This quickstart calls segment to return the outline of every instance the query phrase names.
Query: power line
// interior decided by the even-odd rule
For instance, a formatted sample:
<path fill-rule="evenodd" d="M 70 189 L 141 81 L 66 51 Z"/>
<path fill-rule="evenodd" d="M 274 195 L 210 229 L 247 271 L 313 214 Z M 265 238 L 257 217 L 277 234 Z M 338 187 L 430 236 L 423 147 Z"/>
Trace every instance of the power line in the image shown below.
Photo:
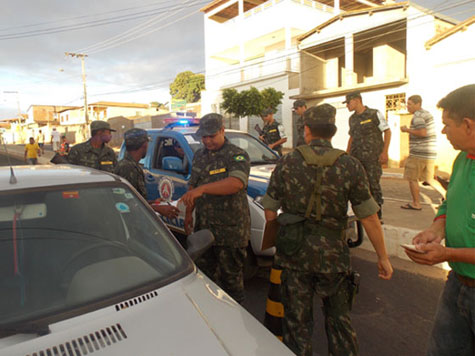
<path fill-rule="evenodd" d="M 73 25 L 61 26 L 44 29 L 27 31 L 16 33 L 8 33 L 0 36 L 0 41 L 5 40 L 17 39 L 33 37 L 70 31 L 84 29 L 129 21 L 153 16 L 159 14 L 166 13 L 171 8 L 176 8 L 176 4 L 171 6 L 165 7 L 152 11 L 144 11 L 132 14 L 133 15 L 123 15 L 101 20 L 94 20 L 80 23 Z M 202 4 L 207 3 L 203 1 Z"/>

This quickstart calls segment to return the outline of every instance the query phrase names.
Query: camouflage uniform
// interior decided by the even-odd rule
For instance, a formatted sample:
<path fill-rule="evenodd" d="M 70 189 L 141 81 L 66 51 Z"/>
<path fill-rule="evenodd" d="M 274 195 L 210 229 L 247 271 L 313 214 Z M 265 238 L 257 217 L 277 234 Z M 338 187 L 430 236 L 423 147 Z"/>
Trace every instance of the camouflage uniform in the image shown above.
<path fill-rule="evenodd" d="M 114 173 L 126 179 L 146 200 L 147 198 L 147 194 L 145 184 L 144 173 L 142 168 L 132 157 L 127 151 L 124 157 L 121 161 L 120 160 L 114 170 Z"/>
<path fill-rule="evenodd" d="M 383 196 L 380 184 L 380 179 L 382 175 L 382 167 L 379 158 L 383 150 L 384 144 L 382 133 L 379 127 L 381 123 L 380 119 L 384 120 L 378 110 L 367 108 L 362 114 L 353 113 L 349 120 L 350 129 L 349 134 L 352 138 L 350 154 L 361 162 L 365 169 L 368 179 L 372 196 L 381 208 L 383 204 Z"/>
<path fill-rule="evenodd" d="M 355 214 L 360 218 L 367 217 L 377 212 L 378 208 L 370 193 L 365 172 L 359 161 L 348 155 L 342 154 L 332 166 L 323 168 L 321 185 L 320 210 L 321 218 L 313 209 L 309 218 L 305 218 L 311 197 L 309 193 L 314 191 L 317 168 L 308 165 L 299 151 L 294 151 L 281 158 L 272 174 L 266 194 L 263 199 L 263 207 L 276 212 L 280 207 L 283 213 L 279 217 L 289 214 L 300 219 L 300 223 L 281 226 L 276 242 L 277 250 L 274 263 L 282 268 L 281 283 L 282 300 L 284 308 L 283 341 L 296 355 L 312 355 L 311 339 L 313 330 L 313 297 L 315 293 L 323 300 L 329 355 L 358 355 L 358 345 L 355 332 L 351 325 L 350 314 L 351 300 L 348 276 L 350 272 L 350 262 L 349 249 L 345 239 L 345 230 L 347 223 L 347 205 L 350 200 Z M 311 149 L 320 156 L 333 150 L 330 141 L 317 139 L 310 142 Z M 315 119 L 314 113 L 317 107 L 308 109 L 304 116 L 306 121 Z M 324 103 L 322 111 L 327 110 L 329 105 Z"/>
<path fill-rule="evenodd" d="M 273 120 L 275 121 L 269 124 L 265 124 L 262 130 L 262 135 L 266 144 L 271 144 L 281 139 L 281 137 L 279 132 L 279 128 L 280 124 L 277 121 Z M 273 150 L 277 151 L 282 157 L 282 145 L 278 145 L 273 148 Z"/>
<path fill-rule="evenodd" d="M 91 145 L 90 140 L 86 141 L 86 142 L 73 146 L 70 151 L 68 155 L 68 162 L 75 165 L 79 165 L 93 168 L 109 172 L 113 172 L 114 168 L 117 164 L 117 160 L 116 155 L 112 148 L 104 144 L 99 148 L 95 148 Z"/>
<path fill-rule="evenodd" d="M 303 116 L 301 116 L 299 115 L 296 121 L 297 137 L 296 146 L 305 145 L 304 134 L 304 121 Z"/>
<path fill-rule="evenodd" d="M 139 163 L 135 161 L 135 160 L 129 152 L 129 150 L 134 150 L 139 148 L 146 142 L 148 142 L 147 132 L 145 130 L 137 128 L 127 130 L 124 134 L 124 141 L 127 150 L 124 157 L 117 165 L 114 170 L 114 173 L 124 178 L 147 200 L 147 195 L 143 170 Z"/>
<path fill-rule="evenodd" d="M 215 245 L 196 261 L 199 268 L 207 275 L 216 282 L 238 302 L 242 302 L 244 298 L 243 269 L 247 246 L 250 238 L 250 214 L 247 197 L 245 188 L 234 194 L 221 196 L 217 195 L 204 195 L 195 201 L 195 231 L 202 229 L 210 229 L 215 237 Z M 189 186 L 195 188 L 203 184 L 212 183 L 230 177 L 240 178 L 246 188 L 250 171 L 250 160 L 247 153 L 231 143 L 226 139 L 224 145 L 217 151 L 211 151 L 205 148 L 200 149 L 195 153 L 192 166 L 192 171 Z"/>

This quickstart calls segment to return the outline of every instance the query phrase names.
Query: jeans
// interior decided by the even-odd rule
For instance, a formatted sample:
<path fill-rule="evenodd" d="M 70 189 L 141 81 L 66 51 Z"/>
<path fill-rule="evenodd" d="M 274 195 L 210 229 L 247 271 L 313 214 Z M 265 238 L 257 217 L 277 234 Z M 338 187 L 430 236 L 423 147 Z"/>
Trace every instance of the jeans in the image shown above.
<path fill-rule="evenodd" d="M 449 275 L 442 295 L 439 302 L 438 307 L 427 354 L 429 356 L 471 356 L 475 355 L 475 288 L 471 288 L 464 285 L 458 280 L 454 271 L 451 271 Z"/>

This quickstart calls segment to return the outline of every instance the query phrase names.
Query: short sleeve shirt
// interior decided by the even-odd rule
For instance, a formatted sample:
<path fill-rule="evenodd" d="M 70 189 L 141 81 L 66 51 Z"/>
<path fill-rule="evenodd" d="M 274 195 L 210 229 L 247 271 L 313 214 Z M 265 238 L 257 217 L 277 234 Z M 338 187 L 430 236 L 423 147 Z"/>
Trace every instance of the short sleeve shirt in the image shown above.
<path fill-rule="evenodd" d="M 90 140 L 86 141 L 86 142 L 73 146 L 70 151 L 68 155 L 68 162 L 72 164 L 84 166 L 92 168 L 109 172 L 113 172 L 115 167 L 117 164 L 117 159 L 115 153 L 113 149 L 104 144 L 100 148 L 95 148 L 91 145 Z"/>
<path fill-rule="evenodd" d="M 225 195 L 215 195 L 205 194 L 196 200 L 195 223 L 195 231 L 206 228 L 211 230 L 215 236 L 215 244 L 219 246 L 238 247 L 246 247 L 250 237 L 250 215 L 246 190 L 250 169 L 250 160 L 248 154 L 243 150 L 232 144 L 226 139 L 224 144 L 218 151 L 211 151 L 205 148 L 198 150 L 194 155 L 189 186 L 195 188 L 205 184 L 212 183 L 231 177 L 239 178 L 244 183 L 244 188 L 235 194 Z"/>
<path fill-rule="evenodd" d="M 124 178 L 147 200 L 147 194 L 145 184 L 144 173 L 142 167 L 132 157 L 127 151 L 124 158 L 124 159 L 118 162 L 118 163 L 114 170 L 114 173 Z"/>
<path fill-rule="evenodd" d="M 422 129 L 426 129 L 427 135 L 428 136 L 422 137 L 410 134 L 409 137 L 409 145 L 410 155 L 416 157 L 424 159 L 435 159 L 437 154 L 436 151 L 437 136 L 436 136 L 434 123 L 433 116 L 427 111 L 422 109 L 415 112 L 412 119 L 410 128 L 417 130 Z"/>
<path fill-rule="evenodd" d="M 25 145 L 25 149 L 27 153 L 27 158 L 31 159 L 32 158 L 38 158 L 38 154 L 39 146 L 35 141 L 34 145 L 29 143 Z"/>

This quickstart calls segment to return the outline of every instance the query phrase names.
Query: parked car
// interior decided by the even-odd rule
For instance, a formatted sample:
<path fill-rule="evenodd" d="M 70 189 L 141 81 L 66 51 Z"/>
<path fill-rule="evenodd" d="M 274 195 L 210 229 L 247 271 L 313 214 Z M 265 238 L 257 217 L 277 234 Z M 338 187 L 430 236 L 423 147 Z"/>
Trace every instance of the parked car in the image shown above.
<path fill-rule="evenodd" d="M 196 258 L 213 243 L 213 235 L 207 229 L 191 235 L 188 251 L 184 250 L 143 198 L 121 177 L 87 168 L 67 165 L 0 168 L 0 356 L 115 355 L 238 355 L 292 355 L 282 343 L 237 303 L 196 268 L 190 256 Z"/>

